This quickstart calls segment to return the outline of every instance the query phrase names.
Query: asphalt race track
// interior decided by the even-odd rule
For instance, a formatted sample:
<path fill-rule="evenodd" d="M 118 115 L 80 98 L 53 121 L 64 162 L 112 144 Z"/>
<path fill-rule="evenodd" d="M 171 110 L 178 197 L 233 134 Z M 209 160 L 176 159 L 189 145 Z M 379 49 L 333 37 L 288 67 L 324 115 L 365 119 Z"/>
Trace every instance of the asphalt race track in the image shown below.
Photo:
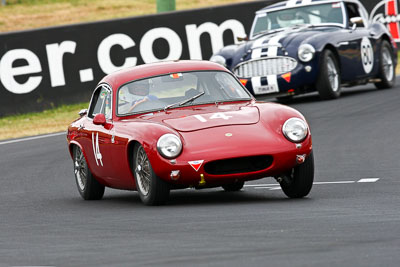
<path fill-rule="evenodd" d="M 287 199 L 272 178 L 268 178 L 248 184 L 241 192 L 227 193 L 221 189 L 172 191 L 169 204 L 161 207 L 142 206 L 137 193 L 107 189 L 103 201 L 84 202 L 80 197 L 75 186 L 72 163 L 67 152 L 65 134 L 30 140 L 0 143 L 0 266 L 43 265 L 50 266 L 153 266 L 157 265 L 184 266 L 399 266 L 400 258 L 400 89 L 377 90 L 369 85 L 346 90 L 341 98 L 333 101 L 321 101 L 313 94 L 295 99 L 290 105 L 301 111 L 310 123 L 313 137 L 316 168 L 315 183 L 310 195 L 306 199 L 294 200 Z"/>

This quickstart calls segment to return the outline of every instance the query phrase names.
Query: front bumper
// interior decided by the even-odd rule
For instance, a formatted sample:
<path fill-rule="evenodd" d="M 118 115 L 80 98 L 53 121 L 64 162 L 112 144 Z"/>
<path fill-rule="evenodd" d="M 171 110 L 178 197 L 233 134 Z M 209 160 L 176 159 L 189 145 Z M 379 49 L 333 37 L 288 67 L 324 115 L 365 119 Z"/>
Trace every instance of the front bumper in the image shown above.
<path fill-rule="evenodd" d="M 225 126 L 219 129 L 207 130 L 203 131 L 203 135 L 209 136 L 209 139 L 202 142 L 209 143 L 203 145 L 201 150 L 194 140 L 199 136 L 195 133 L 185 135 L 186 143 L 181 155 L 173 160 L 168 160 L 163 158 L 157 153 L 152 153 L 148 156 L 155 172 L 158 177 L 177 187 L 210 187 L 219 186 L 237 181 L 243 181 L 259 179 L 272 176 L 277 176 L 290 170 L 299 164 L 298 160 L 298 156 L 308 156 L 312 149 L 312 143 L 310 134 L 302 143 L 297 145 L 287 140 L 283 137 L 270 136 L 260 137 L 262 133 L 249 131 L 249 136 L 246 143 L 240 141 L 238 134 L 233 127 L 229 131 L 233 136 L 226 138 L 226 141 L 222 143 L 218 138 L 211 138 L 212 135 L 224 134 L 227 130 Z M 260 170 L 245 172 L 240 172 L 225 174 L 212 174 L 208 172 L 209 168 L 205 167 L 208 163 L 221 160 L 242 158 L 255 156 L 265 156 L 273 158 L 266 168 Z M 200 163 L 200 166 L 192 166 L 190 162 Z"/>
<path fill-rule="evenodd" d="M 317 78 L 318 70 L 318 66 L 315 62 L 315 59 L 310 62 L 306 63 L 299 62 L 295 69 L 290 72 L 278 75 L 273 75 L 262 77 L 258 77 L 244 78 L 238 77 L 248 90 L 255 96 L 260 95 L 292 95 L 298 92 L 308 91 L 312 90 Z"/>

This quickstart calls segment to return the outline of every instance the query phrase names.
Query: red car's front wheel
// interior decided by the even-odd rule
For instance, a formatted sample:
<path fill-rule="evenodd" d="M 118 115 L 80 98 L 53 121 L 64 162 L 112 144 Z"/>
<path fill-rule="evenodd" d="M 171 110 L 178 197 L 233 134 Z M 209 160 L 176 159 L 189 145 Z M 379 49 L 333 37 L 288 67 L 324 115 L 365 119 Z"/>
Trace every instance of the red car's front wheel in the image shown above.
<path fill-rule="evenodd" d="M 147 155 L 143 147 L 139 144 L 135 146 L 133 163 L 135 180 L 137 189 L 142 202 L 146 205 L 160 205 L 164 204 L 167 200 L 169 195 L 170 189 L 168 185 L 162 180 L 157 177 L 151 165 Z"/>
<path fill-rule="evenodd" d="M 297 166 L 288 174 L 284 175 L 283 179 L 279 182 L 283 191 L 288 197 L 293 198 L 301 198 L 309 194 L 313 184 L 314 176 L 314 162 L 313 153 L 312 151 L 306 159 L 304 163 Z"/>

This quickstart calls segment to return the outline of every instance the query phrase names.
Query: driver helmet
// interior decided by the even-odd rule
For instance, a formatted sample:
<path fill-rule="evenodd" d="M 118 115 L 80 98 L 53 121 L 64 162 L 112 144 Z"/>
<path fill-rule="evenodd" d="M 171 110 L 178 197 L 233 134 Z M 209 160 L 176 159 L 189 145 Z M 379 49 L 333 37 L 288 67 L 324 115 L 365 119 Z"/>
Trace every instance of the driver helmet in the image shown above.
<path fill-rule="evenodd" d="M 136 81 L 128 85 L 127 86 L 130 93 L 134 95 L 144 96 L 148 96 L 150 87 L 149 80 L 139 80 L 141 81 Z"/>
<path fill-rule="evenodd" d="M 279 25 L 283 28 L 288 27 L 297 23 L 294 23 L 296 20 L 295 12 L 294 14 L 293 11 L 281 11 L 278 15 L 277 17 L 277 21 Z"/>

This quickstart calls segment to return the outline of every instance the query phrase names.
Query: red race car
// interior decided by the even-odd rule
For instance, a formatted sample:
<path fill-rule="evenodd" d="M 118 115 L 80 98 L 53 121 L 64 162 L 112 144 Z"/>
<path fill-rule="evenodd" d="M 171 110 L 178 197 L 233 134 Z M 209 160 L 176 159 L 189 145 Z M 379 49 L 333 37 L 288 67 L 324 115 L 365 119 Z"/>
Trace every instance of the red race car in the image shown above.
<path fill-rule="evenodd" d="M 289 107 L 273 103 L 257 102 L 234 75 L 221 65 L 206 61 L 176 61 L 141 65 L 106 75 L 95 89 L 88 109 L 80 112 L 81 117 L 69 126 L 67 136 L 69 151 L 73 160 L 76 181 L 79 192 L 85 200 L 101 199 L 104 193 L 105 186 L 124 190 L 137 190 L 143 203 L 147 205 L 158 205 L 167 202 L 171 189 L 221 187 L 227 191 L 239 191 L 246 181 L 270 177 L 274 177 L 280 184 L 285 194 L 292 198 L 305 197 L 310 191 L 313 183 L 314 165 L 310 130 L 304 117 L 297 111 Z"/>

